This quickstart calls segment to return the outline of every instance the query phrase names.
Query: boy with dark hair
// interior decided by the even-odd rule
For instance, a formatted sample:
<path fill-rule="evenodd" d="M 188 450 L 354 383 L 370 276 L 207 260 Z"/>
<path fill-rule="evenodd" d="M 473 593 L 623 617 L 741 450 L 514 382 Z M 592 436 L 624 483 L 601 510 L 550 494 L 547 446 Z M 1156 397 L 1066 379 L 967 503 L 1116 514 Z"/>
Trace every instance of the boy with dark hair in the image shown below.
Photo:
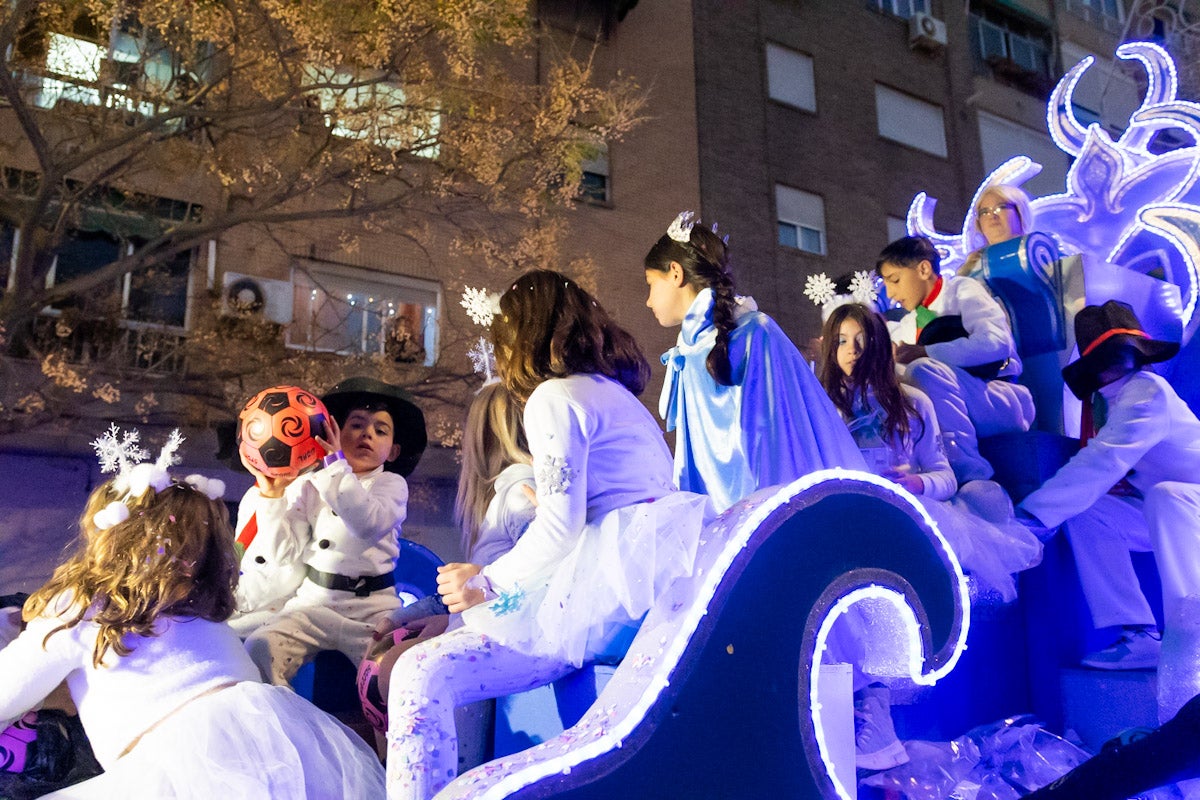
<path fill-rule="evenodd" d="M 371 378 L 361 377 L 343 380 L 322 398 L 330 414 L 329 440 L 318 440 L 327 452 L 323 469 L 294 479 L 261 479 L 242 501 L 254 508 L 239 508 L 239 518 L 256 513 L 259 532 L 243 557 L 242 571 L 277 569 L 297 552 L 304 576 L 293 596 L 246 639 L 246 648 L 267 682 L 285 686 L 304 663 L 321 650 L 338 649 L 357 664 L 370 642 L 375 625 L 402 604 L 395 590 L 394 570 L 399 553 L 399 530 L 406 516 L 408 491 L 404 477 L 414 469 L 426 444 L 424 417 L 402 389 Z"/>
<path fill-rule="evenodd" d="M 1076 339 L 1082 355 L 1063 369 L 1063 377 L 1071 391 L 1092 410 L 1096 430 L 1082 449 L 1050 479 L 1023 500 L 1018 508 L 1052 529 L 1063 523 L 1073 550 L 1083 590 L 1096 627 L 1122 626 L 1122 633 L 1113 645 L 1083 658 L 1084 665 L 1105 670 L 1156 667 L 1160 645 L 1155 618 L 1141 589 L 1130 558 L 1130 550 L 1154 551 L 1162 586 L 1164 615 L 1168 635 L 1185 598 L 1200 598 L 1200 434 L 1200 421 L 1163 378 L 1143 367 L 1169 359 L 1180 349 L 1177 343 L 1150 339 L 1130 307 L 1112 300 L 1102 306 L 1086 306 L 1075 318 Z M 1125 478 L 1135 491 L 1110 491 Z"/>
<path fill-rule="evenodd" d="M 1006 314 L 981 283 L 971 278 L 941 275 L 939 254 L 928 238 L 908 236 L 891 243 L 881 253 L 876 266 L 889 298 L 909 312 L 898 322 L 889 324 L 896 360 L 902 379 L 931 397 L 946 446 L 947 457 L 959 483 L 992 477 L 993 468 L 978 452 L 978 437 L 1028 429 L 1034 420 L 1034 403 L 1029 389 L 1012 381 L 1022 370 Z"/>

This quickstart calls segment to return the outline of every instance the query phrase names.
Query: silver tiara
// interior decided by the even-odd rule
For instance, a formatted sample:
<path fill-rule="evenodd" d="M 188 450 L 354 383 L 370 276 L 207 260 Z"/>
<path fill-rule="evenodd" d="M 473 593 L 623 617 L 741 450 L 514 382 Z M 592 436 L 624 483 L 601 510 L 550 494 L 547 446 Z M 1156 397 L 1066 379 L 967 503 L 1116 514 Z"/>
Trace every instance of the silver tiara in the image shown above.
<path fill-rule="evenodd" d="M 667 235 L 673 240 L 682 243 L 689 243 L 692 230 L 697 221 L 694 212 L 690 211 L 684 211 L 679 213 L 675 219 L 667 229 Z"/>

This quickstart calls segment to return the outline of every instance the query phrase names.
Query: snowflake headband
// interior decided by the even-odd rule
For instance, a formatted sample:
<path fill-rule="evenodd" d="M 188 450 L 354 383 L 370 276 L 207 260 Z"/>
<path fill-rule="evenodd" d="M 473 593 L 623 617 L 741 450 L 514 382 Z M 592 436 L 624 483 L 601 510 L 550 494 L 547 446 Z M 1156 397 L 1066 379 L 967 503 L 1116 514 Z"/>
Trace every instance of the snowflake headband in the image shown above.
<path fill-rule="evenodd" d="M 876 279 L 872 272 L 864 270 L 854 272 L 849 284 L 849 295 L 838 295 L 835 283 L 824 273 L 813 274 L 806 279 L 804 292 L 814 303 L 822 308 L 823 316 L 827 316 L 834 308 L 848 302 L 858 302 L 873 308 L 877 305 L 878 293 L 876 286 Z"/>
<path fill-rule="evenodd" d="M 465 286 L 460 304 L 467 312 L 472 321 L 489 329 L 494 318 L 500 311 L 499 306 L 500 294 Z M 471 360 L 475 372 L 484 375 L 485 383 L 496 378 L 494 344 L 481 334 L 478 340 L 468 351 L 468 356 Z"/>
<path fill-rule="evenodd" d="M 682 244 L 689 244 L 692 230 L 698 221 L 693 211 L 683 211 L 678 214 L 667 230 L 667 236 L 673 240 Z M 711 230 L 715 235 L 718 227 L 717 223 L 713 223 Z M 728 244 L 728 234 L 722 238 L 723 243 Z"/>
<path fill-rule="evenodd" d="M 113 489 L 120 499 L 112 502 L 93 516 L 93 524 L 100 530 L 106 530 L 128 519 L 130 515 L 128 501 L 139 499 L 151 488 L 156 493 L 171 485 L 172 479 L 167 468 L 179 462 L 178 450 L 184 440 L 178 429 L 172 431 L 155 462 L 147 461 L 149 453 L 139 445 L 140 435 L 136 430 L 122 431 L 113 423 L 105 433 L 91 443 L 99 459 L 102 473 L 114 472 Z M 224 481 L 195 474 L 186 477 L 183 481 L 213 500 L 223 497 L 225 489 Z"/>

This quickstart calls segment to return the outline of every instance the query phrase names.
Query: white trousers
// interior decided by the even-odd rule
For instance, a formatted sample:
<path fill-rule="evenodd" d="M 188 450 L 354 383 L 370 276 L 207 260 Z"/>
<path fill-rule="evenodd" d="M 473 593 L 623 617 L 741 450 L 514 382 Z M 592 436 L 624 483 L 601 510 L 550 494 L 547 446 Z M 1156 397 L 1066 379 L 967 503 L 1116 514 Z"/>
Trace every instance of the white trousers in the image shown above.
<path fill-rule="evenodd" d="M 1007 432 L 1028 430 L 1036 416 L 1032 395 L 1027 388 L 1016 383 L 1000 380 L 985 381 L 971 375 L 964 370 L 930 358 L 920 358 L 900 368 L 902 380 L 926 393 L 932 401 L 938 423 L 947 446 L 947 457 L 960 484 L 973 480 L 990 478 L 995 470 L 979 453 L 977 438 Z"/>
<path fill-rule="evenodd" d="M 1162 586 L 1164 619 L 1169 621 L 1178 615 L 1181 602 L 1186 597 L 1200 597 L 1200 483 L 1161 482 L 1148 491 L 1144 500 L 1105 495 L 1089 509 L 1064 523 L 1078 570 L 1083 591 L 1096 628 L 1123 625 L 1155 625 L 1155 619 L 1138 581 L 1130 555 L 1131 551 L 1153 551 Z"/>
<path fill-rule="evenodd" d="M 454 709 L 464 704 L 531 689 L 551 683 L 575 669 L 570 664 L 558 660 L 524 654 L 502 646 L 485 635 L 460 627 L 412 647 L 397 660 L 391 673 L 388 701 L 387 800 L 428 800 L 457 776 L 458 762 Z"/>
<path fill-rule="evenodd" d="M 266 682 L 282 686 L 288 685 L 299 669 L 323 650 L 340 650 L 356 665 L 362 660 L 371 641 L 371 634 L 379 621 L 401 605 L 401 600 L 392 588 L 382 589 L 360 598 L 351 592 L 325 589 L 306 579 L 292 598 L 273 616 L 246 638 L 245 646 Z"/>

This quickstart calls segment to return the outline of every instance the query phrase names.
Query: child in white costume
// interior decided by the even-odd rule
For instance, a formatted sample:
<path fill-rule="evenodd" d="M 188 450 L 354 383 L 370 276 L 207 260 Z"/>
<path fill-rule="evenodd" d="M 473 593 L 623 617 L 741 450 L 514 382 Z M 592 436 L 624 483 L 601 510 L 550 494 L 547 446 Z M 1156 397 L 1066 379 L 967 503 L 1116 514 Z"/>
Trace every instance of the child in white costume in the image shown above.
<path fill-rule="evenodd" d="M 489 382 L 478 391 L 468 410 L 461 449 L 461 465 L 454 514 L 463 535 L 462 547 L 469 563 L 486 566 L 511 550 L 537 513 L 532 500 L 535 483 L 522 423 L 520 406 L 500 382 Z M 450 619 L 440 596 L 435 594 L 393 612 L 388 619 L 377 624 L 374 635 L 376 639 L 359 670 L 359 695 L 367 718 L 381 733 L 386 731 L 386 702 L 392 665 L 407 648 L 461 624 L 459 619 Z M 401 642 L 388 634 L 399 627 L 403 627 Z"/>
<path fill-rule="evenodd" d="M 1036 537 L 1014 519 L 1012 504 L 1000 486 L 990 481 L 975 480 L 958 493 L 956 478 L 947 461 L 931 400 L 919 390 L 898 382 L 887 325 L 878 313 L 858 303 L 843 303 L 832 310 L 823 326 L 820 380 L 848 425 L 871 471 L 890 479 L 913 494 L 932 517 L 971 577 L 973 593 L 995 592 L 1006 602 L 1016 599 L 1015 573 L 1039 563 L 1042 546 Z M 909 760 L 895 733 L 890 714 L 890 691 L 885 684 L 871 684 L 873 670 L 866 632 L 870 629 L 870 611 L 856 605 L 834 625 L 826 660 L 853 664 L 856 719 L 856 766 L 868 770 L 888 769 Z"/>
<path fill-rule="evenodd" d="M 195 475 L 179 482 L 166 473 L 174 447 L 167 447 L 157 463 L 132 464 L 145 455 L 117 441 L 115 430 L 105 446 L 123 468 L 117 478 L 95 490 L 83 519 L 79 549 L 25 605 L 26 630 L 0 653 L 0 729 L 27 711 L 65 679 L 104 774 L 51 795 L 55 798 L 232 798 L 236 797 L 375 798 L 383 791 L 383 773 L 370 749 L 348 729 L 289 690 L 263 685 L 235 633 L 223 622 L 233 610 L 237 563 L 223 505 L 216 500 L 224 486 Z"/>
<path fill-rule="evenodd" d="M 980 282 L 973 279 L 939 274 L 940 256 L 926 237 L 905 237 L 889 244 L 881 253 L 876 267 L 889 297 L 910 312 L 889 327 L 903 381 L 923 391 L 932 400 L 941 431 L 948 443 L 947 456 L 959 483 L 992 477 L 993 468 L 978 452 L 978 438 L 1003 432 L 1028 430 L 1036 415 L 1030 390 L 1012 381 L 1021 374 L 1021 364 L 1005 313 Z"/>
<path fill-rule="evenodd" d="M 691 212 L 683 212 L 645 256 L 644 264 L 649 293 L 647 304 L 662 327 L 681 327 L 678 342 L 662 359 L 667 371 L 659 407 L 668 431 L 676 430 L 675 477 L 679 489 L 708 494 L 718 512 L 763 487 L 787 483 L 815 471 L 831 467 L 863 468 L 860 455 L 802 355 L 773 320 L 759 311 L 752 298 L 735 296 L 725 241 L 710 229 L 693 222 Z"/>
<path fill-rule="evenodd" d="M 246 638 L 247 650 L 267 681 L 285 686 L 304 663 L 321 650 L 338 649 L 356 664 L 368 647 L 375 624 L 402 604 L 394 588 L 394 571 L 399 552 L 399 527 L 405 518 L 408 493 L 403 475 L 414 469 L 426 442 L 423 416 L 402 390 L 371 378 L 352 378 L 338 384 L 322 399 L 331 414 L 329 440 L 319 440 L 329 454 L 323 469 L 294 480 L 274 479 L 247 494 L 250 508 L 239 508 L 239 519 L 253 512 L 260 530 L 242 560 L 243 575 L 263 568 L 281 572 L 298 552 L 305 578 L 285 605 Z"/>
<path fill-rule="evenodd" d="M 1140 587 L 1130 559 L 1130 550 L 1153 551 L 1161 580 L 1167 636 L 1184 598 L 1200 598 L 1200 421 L 1163 378 L 1141 367 L 1173 357 L 1180 347 L 1175 343 L 1150 339 L 1129 307 L 1113 301 L 1083 308 L 1076 317 L 1076 337 L 1082 356 L 1062 370 L 1066 384 L 1079 399 L 1096 402 L 1098 431 L 1072 459 L 1019 505 L 1051 529 L 1063 523 L 1071 545 L 1095 627 L 1124 626 L 1124 632 L 1114 645 L 1084 658 L 1084 664 L 1095 668 L 1118 669 L 1154 667 L 1159 649 L 1155 619 Z M 1145 499 L 1108 493 L 1124 477 Z"/>
<path fill-rule="evenodd" d="M 870 470 L 892 480 L 914 494 L 938 524 L 980 594 L 994 592 L 1007 603 L 1017 598 L 1015 574 L 1040 562 L 1042 547 L 1036 536 L 1016 521 L 1012 504 L 1003 489 L 992 481 L 973 481 L 959 490 L 944 450 L 932 402 L 919 389 L 898 383 L 886 323 L 877 313 L 863 305 L 851 302 L 834 309 L 823 327 L 821 381 L 844 418 L 866 458 Z"/>
<path fill-rule="evenodd" d="M 456 563 L 442 567 L 438 587 L 451 612 L 463 611 L 464 626 L 411 648 L 395 663 L 389 692 L 388 789 L 389 798 L 429 798 L 454 777 L 457 765 L 452 709 L 457 705 L 547 684 L 609 647 L 639 621 L 672 579 L 690 574 L 707 501 L 701 496 L 675 491 L 671 479 L 671 459 L 657 424 L 637 399 L 650 370 L 631 336 L 614 324 L 597 302 L 566 276 L 547 270 L 524 274 L 500 300 L 501 314 L 492 325 L 501 377 L 511 392 L 526 399 L 524 421 L 536 477 L 538 506 L 534 520 L 512 550 L 487 567 Z"/>

